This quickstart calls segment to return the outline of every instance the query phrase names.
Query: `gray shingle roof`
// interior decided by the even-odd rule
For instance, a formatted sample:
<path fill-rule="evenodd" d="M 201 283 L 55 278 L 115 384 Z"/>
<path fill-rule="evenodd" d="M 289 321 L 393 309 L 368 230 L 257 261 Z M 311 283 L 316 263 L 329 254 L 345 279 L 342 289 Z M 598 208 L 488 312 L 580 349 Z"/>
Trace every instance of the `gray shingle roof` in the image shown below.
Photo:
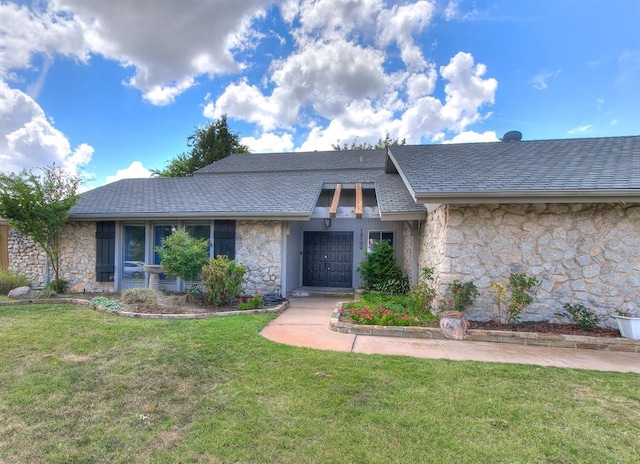
<path fill-rule="evenodd" d="M 624 137 L 463 144 L 408 146 L 393 146 L 390 150 L 392 160 L 419 201 L 444 200 L 452 201 L 456 198 L 487 198 L 493 195 L 500 197 L 553 196 L 589 197 L 593 201 L 596 196 L 611 197 L 616 195 L 640 197 L 640 136 Z"/>
<path fill-rule="evenodd" d="M 264 154 L 239 154 L 231 155 L 201 169 L 195 172 L 194 176 L 206 174 L 261 172 L 288 172 L 297 171 L 306 172 L 311 171 L 356 170 L 360 171 L 372 169 L 379 170 L 384 169 L 386 154 L 385 150 L 348 150 L 340 151 L 301 152 Z"/>
<path fill-rule="evenodd" d="M 254 173 L 232 174 L 178 178 L 125 179 L 84 193 L 71 210 L 71 217 L 76 219 L 113 218 L 228 217 L 309 219 L 324 183 L 375 183 L 381 214 L 388 214 L 424 212 L 424 207 L 415 204 L 398 175 L 388 175 L 380 169 L 376 171 L 342 171 L 332 172 Z"/>

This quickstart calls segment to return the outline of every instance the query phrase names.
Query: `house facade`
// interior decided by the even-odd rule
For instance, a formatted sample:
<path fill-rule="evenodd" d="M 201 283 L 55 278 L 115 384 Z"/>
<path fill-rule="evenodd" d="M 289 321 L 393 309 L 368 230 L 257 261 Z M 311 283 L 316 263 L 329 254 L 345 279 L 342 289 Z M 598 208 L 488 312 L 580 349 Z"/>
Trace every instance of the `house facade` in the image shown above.
<path fill-rule="evenodd" d="M 539 279 L 535 301 L 523 316 L 525 320 L 553 320 L 566 302 L 581 303 L 603 314 L 620 309 L 637 313 L 640 303 L 640 137 L 609 138 L 412 146 L 392 146 L 389 150 L 233 155 L 204 168 L 187 179 L 127 179 L 84 193 L 73 208 L 63 248 L 63 278 L 90 291 L 118 291 L 147 284 L 143 263 L 160 263 L 154 247 L 176 228 L 184 228 L 194 236 L 210 239 L 210 255 L 226 254 L 248 268 L 247 290 L 287 293 L 299 287 L 332 287 L 355 288 L 362 284 L 357 268 L 372 243 L 378 240 L 390 240 L 405 274 L 415 282 L 422 266 L 435 269 L 435 284 L 441 295 L 452 280 L 474 281 L 481 294 L 468 316 L 479 320 L 495 317 L 496 304 L 489 283 L 507 280 L 512 272 L 524 272 Z M 43 255 L 12 231 L 9 240 L 9 267 L 28 276 L 35 285 L 42 285 L 47 278 Z M 179 279 L 164 277 L 160 285 L 169 291 L 184 288 Z"/>

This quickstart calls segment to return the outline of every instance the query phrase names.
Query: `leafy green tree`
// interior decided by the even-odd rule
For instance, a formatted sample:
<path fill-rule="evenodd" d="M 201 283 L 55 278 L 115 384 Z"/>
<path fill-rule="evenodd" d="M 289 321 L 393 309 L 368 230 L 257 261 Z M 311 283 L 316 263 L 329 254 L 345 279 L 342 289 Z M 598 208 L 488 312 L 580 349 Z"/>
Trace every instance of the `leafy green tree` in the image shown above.
<path fill-rule="evenodd" d="M 390 146 L 397 146 L 406 144 L 406 138 L 400 139 L 392 139 L 389 133 L 387 133 L 384 138 L 380 138 L 376 144 L 371 144 L 366 142 L 362 143 L 358 143 L 357 137 L 350 144 L 344 143 L 341 146 L 339 140 L 337 144 L 332 144 L 332 148 L 337 151 L 350 150 L 387 149 Z"/>
<path fill-rule="evenodd" d="M 80 179 L 69 174 L 55 164 L 41 169 L 42 173 L 37 175 L 30 171 L 24 170 L 17 174 L 13 173 L 0 173 L 0 217 L 6 218 L 14 228 L 24 235 L 28 236 L 44 250 L 55 276 L 54 288 L 57 293 L 62 290 L 60 275 L 60 242 L 64 232 L 64 225 L 69 216 L 69 211 L 77 199 L 77 190 L 80 184 Z"/>
<path fill-rule="evenodd" d="M 166 163 L 165 169 L 152 171 L 155 177 L 182 177 L 191 176 L 193 172 L 225 157 L 231 154 L 249 152 L 248 147 L 241 144 L 239 135 L 228 128 L 226 113 L 207 126 L 197 127 L 194 133 L 187 138 L 187 145 L 191 150 L 178 155 Z"/>
<path fill-rule="evenodd" d="M 186 281 L 191 282 L 197 280 L 202 272 L 202 268 L 209 261 L 207 250 L 208 244 L 206 239 L 197 239 L 192 237 L 184 230 L 177 230 L 170 235 L 163 238 L 161 242 L 162 246 L 155 249 L 158 254 L 161 258 L 161 264 L 166 274 L 173 276 L 177 276 Z"/>

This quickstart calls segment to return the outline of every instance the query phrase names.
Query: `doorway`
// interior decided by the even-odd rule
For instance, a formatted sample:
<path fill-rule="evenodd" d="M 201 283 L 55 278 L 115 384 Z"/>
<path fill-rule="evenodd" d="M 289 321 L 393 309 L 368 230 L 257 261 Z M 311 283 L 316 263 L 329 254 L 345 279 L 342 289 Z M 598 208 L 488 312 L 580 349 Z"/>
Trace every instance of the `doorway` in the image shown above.
<path fill-rule="evenodd" d="M 303 286 L 326 287 L 352 288 L 353 258 L 353 232 L 304 232 L 303 255 Z"/>

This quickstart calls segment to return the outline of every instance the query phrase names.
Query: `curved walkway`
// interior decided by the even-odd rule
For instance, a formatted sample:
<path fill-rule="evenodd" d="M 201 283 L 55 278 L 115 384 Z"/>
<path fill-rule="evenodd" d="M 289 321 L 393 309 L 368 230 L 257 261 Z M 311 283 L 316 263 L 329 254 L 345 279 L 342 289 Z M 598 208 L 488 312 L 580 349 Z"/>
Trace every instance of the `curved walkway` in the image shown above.
<path fill-rule="evenodd" d="M 264 337 L 275 342 L 296 346 L 327 350 L 372 354 L 401 355 L 422 358 L 514 363 L 605 371 L 628 372 L 640 373 L 640 354 L 526 346 L 497 343 L 397 338 L 343 334 L 331 331 L 329 327 L 329 323 L 332 312 L 339 300 L 334 298 L 291 298 L 289 307 L 260 332 Z"/>

